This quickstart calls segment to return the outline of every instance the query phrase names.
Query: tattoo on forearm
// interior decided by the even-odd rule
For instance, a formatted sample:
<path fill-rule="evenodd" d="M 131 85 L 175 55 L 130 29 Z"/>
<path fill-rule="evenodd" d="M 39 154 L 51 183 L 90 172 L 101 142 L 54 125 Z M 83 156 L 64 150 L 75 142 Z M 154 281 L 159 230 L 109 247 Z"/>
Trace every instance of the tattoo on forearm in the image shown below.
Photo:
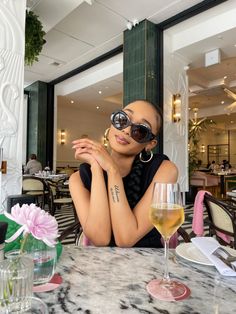
<path fill-rule="evenodd" d="M 120 201 L 119 196 L 120 191 L 119 190 L 119 186 L 115 185 L 115 186 L 110 188 L 112 199 L 114 203 L 118 202 L 117 203 Z"/>

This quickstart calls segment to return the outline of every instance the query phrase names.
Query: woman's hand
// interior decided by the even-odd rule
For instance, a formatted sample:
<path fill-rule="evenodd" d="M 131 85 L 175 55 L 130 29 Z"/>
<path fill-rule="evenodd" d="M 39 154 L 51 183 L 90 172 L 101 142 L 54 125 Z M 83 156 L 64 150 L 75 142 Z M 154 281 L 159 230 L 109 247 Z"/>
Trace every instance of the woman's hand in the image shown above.
<path fill-rule="evenodd" d="M 71 143 L 73 144 L 72 148 L 75 149 L 75 159 L 80 161 L 81 162 L 85 162 L 91 165 L 96 162 L 96 161 L 92 155 L 90 153 L 86 152 L 85 148 L 86 148 L 85 144 L 82 144 L 83 139 L 77 139 L 79 140 L 75 140 Z"/>
<path fill-rule="evenodd" d="M 112 158 L 103 145 L 95 141 L 85 138 L 87 139 L 81 139 L 73 141 L 73 146 L 72 148 L 76 149 L 75 156 L 76 159 L 81 160 L 87 162 L 91 165 L 95 162 L 96 162 L 102 167 L 104 171 L 108 171 L 113 168 L 117 168 Z"/>

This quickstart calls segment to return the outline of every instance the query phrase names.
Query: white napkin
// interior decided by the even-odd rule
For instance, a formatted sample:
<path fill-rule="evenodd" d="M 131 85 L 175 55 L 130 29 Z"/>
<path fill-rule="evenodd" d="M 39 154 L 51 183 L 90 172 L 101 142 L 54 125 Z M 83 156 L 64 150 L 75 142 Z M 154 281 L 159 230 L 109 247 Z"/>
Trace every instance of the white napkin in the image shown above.
<path fill-rule="evenodd" d="M 217 240 L 212 237 L 196 237 L 191 239 L 192 243 L 212 262 L 220 273 L 221 274 L 225 276 L 236 276 L 236 272 L 228 266 L 222 261 L 218 258 L 212 254 L 220 245 Z"/>

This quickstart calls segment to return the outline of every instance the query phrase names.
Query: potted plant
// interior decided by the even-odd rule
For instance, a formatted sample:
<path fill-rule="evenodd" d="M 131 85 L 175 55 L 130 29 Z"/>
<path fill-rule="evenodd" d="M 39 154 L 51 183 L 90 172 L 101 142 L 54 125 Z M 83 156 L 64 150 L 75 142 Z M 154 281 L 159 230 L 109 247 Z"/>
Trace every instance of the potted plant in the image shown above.
<path fill-rule="evenodd" d="M 38 56 L 40 53 L 45 43 L 44 37 L 46 33 L 43 31 L 43 27 L 41 22 L 38 18 L 38 16 L 32 11 L 28 11 L 27 9 L 26 14 L 25 35 L 25 64 L 30 66 L 34 63 L 32 62 L 38 61 Z"/>

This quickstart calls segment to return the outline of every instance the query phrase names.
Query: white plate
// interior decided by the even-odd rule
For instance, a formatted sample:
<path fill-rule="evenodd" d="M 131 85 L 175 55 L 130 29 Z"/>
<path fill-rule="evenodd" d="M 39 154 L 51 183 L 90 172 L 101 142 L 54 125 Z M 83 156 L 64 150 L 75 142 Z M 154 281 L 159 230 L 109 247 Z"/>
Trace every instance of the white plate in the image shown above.
<path fill-rule="evenodd" d="M 176 247 L 176 253 L 181 257 L 192 262 L 193 262 L 204 265 L 210 266 L 214 266 L 212 262 L 192 243 L 182 243 Z M 233 249 L 229 247 L 224 247 L 228 252 L 234 256 L 236 256 L 236 250 Z"/>
<path fill-rule="evenodd" d="M 210 266 L 214 266 L 212 262 L 192 243 L 182 243 L 176 247 L 176 253 L 181 257 L 192 262 L 193 262 L 204 265 Z"/>

